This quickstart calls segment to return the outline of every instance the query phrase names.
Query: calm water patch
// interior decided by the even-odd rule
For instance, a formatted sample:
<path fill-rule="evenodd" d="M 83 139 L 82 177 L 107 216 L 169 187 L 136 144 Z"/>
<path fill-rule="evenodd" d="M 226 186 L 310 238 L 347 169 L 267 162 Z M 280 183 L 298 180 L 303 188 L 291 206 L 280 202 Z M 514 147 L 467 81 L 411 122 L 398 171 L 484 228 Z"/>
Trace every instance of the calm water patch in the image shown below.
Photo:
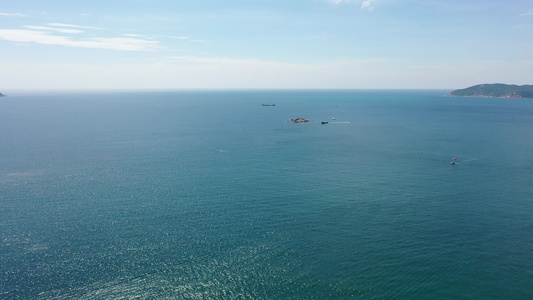
<path fill-rule="evenodd" d="M 211 91 L 167 92 L 149 92 L 21 94 L 3 98 L 0 104 L 0 279 L 0 298 L 17 299 L 187 298 L 320 299 L 335 298 L 406 299 L 525 299 L 533 297 L 533 149 L 533 102 L 522 99 L 448 98 L 445 91 Z M 295 116 L 312 120 L 305 125 L 286 122 Z M 457 165 L 450 165 L 451 157 L 458 157 Z"/>

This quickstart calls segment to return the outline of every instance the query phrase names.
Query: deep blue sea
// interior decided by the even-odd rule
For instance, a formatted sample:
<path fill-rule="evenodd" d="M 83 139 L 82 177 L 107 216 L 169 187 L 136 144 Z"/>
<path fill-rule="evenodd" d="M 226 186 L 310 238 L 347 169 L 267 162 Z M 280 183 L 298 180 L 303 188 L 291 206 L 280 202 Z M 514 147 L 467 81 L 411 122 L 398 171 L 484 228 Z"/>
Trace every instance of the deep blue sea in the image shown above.
<path fill-rule="evenodd" d="M 445 90 L 299 90 L 259 91 L 176 91 L 15 93 L 0 99 L 0 298 L 5 299 L 533 299 L 533 100 L 448 97 Z M 299 125 L 286 121 L 299 116 L 312 122 Z"/>

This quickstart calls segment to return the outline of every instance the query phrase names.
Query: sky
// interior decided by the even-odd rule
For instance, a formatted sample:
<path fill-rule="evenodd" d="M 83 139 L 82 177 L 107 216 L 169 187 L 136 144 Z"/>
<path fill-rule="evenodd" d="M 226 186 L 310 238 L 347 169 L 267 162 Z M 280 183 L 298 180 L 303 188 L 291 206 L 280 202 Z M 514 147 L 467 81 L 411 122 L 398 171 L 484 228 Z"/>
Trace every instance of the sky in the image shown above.
<path fill-rule="evenodd" d="M 5 93 L 10 90 L 67 89 L 314 89 L 454 89 L 483 83 L 533 84 L 533 0 L 247 0 L 93 0 L 89 1 L 17 0 L 0 3 L 0 91 Z"/>

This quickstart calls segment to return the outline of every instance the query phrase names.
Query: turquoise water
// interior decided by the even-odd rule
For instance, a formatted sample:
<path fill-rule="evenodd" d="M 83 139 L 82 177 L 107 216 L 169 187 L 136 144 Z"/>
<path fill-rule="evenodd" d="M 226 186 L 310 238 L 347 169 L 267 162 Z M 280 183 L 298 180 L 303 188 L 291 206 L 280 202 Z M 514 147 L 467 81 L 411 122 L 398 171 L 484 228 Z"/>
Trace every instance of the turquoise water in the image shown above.
<path fill-rule="evenodd" d="M 445 91 L 171 91 L 151 92 L 14 94 L 0 100 L 0 299 L 96 299 L 115 298 L 168 299 L 172 298 L 201 299 L 533 299 L 533 102 L 521 99 L 448 98 Z M 297 116 L 312 120 L 307 124 L 294 124 L 286 121 Z M 455 166 L 450 165 L 452 156 L 459 159 Z M 261 103 L 276 103 L 264 108 Z"/>

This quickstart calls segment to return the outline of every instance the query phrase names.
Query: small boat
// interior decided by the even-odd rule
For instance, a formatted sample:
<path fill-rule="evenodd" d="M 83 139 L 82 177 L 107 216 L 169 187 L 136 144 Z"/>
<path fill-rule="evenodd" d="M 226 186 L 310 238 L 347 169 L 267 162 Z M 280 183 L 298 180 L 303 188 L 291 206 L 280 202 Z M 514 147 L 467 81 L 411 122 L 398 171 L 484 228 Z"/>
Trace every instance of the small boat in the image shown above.
<path fill-rule="evenodd" d="M 456 164 L 455 161 L 453 161 L 449 164 L 454 165 Z"/>
<path fill-rule="evenodd" d="M 321 124 L 328 124 L 328 122 L 326 121 L 322 121 Z"/>
<path fill-rule="evenodd" d="M 274 104 L 262 104 L 262 106 L 277 106 Z"/>
<path fill-rule="evenodd" d="M 332 120 L 336 120 L 336 118 L 334 117 L 332 117 Z"/>

